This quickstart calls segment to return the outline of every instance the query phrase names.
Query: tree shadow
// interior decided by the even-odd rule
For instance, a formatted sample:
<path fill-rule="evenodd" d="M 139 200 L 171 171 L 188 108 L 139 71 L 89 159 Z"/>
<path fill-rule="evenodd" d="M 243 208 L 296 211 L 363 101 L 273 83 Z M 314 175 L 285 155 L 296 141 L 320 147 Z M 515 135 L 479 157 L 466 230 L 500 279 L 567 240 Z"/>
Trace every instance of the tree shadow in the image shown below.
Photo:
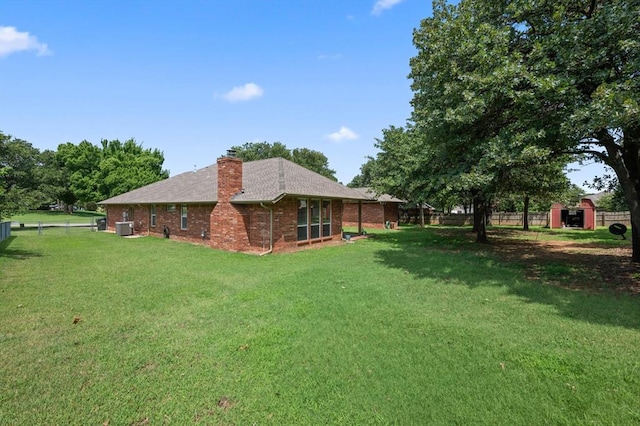
<path fill-rule="evenodd" d="M 375 235 L 376 240 L 388 242 L 390 248 L 376 251 L 376 260 L 389 267 L 401 270 L 418 278 L 436 279 L 442 282 L 472 287 L 497 286 L 506 288 L 508 293 L 517 296 L 530 303 L 538 303 L 553 306 L 559 315 L 594 323 L 619 326 L 640 330 L 640 267 L 630 262 L 630 249 L 592 243 L 541 241 L 522 239 L 523 235 L 516 230 L 492 235 L 492 244 L 475 244 L 475 236 L 466 229 L 408 228 L 399 232 Z"/>
<path fill-rule="evenodd" d="M 9 247 L 13 241 L 18 237 L 12 236 L 0 242 L 0 257 L 4 257 L 12 259 L 21 260 L 25 260 L 31 258 L 38 257 L 43 256 L 39 253 L 27 250 L 17 249 L 13 249 Z"/>

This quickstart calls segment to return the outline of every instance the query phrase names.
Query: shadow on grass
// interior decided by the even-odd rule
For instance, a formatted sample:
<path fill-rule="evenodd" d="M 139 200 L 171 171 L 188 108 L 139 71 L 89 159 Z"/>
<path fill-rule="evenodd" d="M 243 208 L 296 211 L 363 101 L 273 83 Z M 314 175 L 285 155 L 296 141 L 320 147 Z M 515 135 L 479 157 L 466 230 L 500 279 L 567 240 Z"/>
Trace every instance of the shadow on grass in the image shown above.
<path fill-rule="evenodd" d="M 14 236 L 11 236 L 0 243 L 0 257 L 3 257 L 20 260 L 23 260 L 36 257 L 41 257 L 41 254 L 34 252 L 26 250 L 16 249 L 12 249 L 8 246 L 18 237 Z"/>
<path fill-rule="evenodd" d="M 558 246 L 552 241 L 538 241 L 508 238 L 518 236 L 518 231 L 497 232 L 489 237 L 495 242 L 488 244 L 475 244 L 475 235 L 466 228 L 434 228 L 406 228 L 398 232 L 375 235 L 375 239 L 389 243 L 393 248 L 376 251 L 377 261 L 389 267 L 402 270 L 419 278 L 436 279 L 445 283 L 465 285 L 471 288 L 486 286 L 497 286 L 506 288 L 508 293 L 515 295 L 530 303 L 538 303 L 553 306 L 560 315 L 589 322 L 640 329 L 640 293 L 640 268 L 629 261 L 624 248 L 610 247 L 597 244 L 581 244 L 575 241 L 565 241 Z M 619 267 L 621 272 L 612 275 Z"/>

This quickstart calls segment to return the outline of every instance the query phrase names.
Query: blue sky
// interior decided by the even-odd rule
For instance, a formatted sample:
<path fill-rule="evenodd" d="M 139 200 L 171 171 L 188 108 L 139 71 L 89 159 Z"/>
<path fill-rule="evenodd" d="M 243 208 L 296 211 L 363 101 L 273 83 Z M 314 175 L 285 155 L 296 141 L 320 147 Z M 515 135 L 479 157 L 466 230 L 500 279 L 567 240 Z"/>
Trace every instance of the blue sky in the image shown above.
<path fill-rule="evenodd" d="M 42 149 L 56 149 L 59 143 L 89 141 L 97 145 L 103 139 L 134 139 L 145 147 L 163 150 L 166 167 L 173 175 L 211 164 L 231 146 L 252 142 L 281 142 L 290 148 L 308 148 L 325 153 L 339 180 L 346 184 L 358 173 L 367 156 L 376 154 L 375 141 L 389 125 L 403 126 L 411 113 L 410 100 L 409 59 L 416 54 L 411 33 L 431 11 L 430 0 L 232 0 L 203 1 L 121 0 L 3 0 L 0 4 L 0 130 Z M 578 185 L 600 170 L 573 173 L 571 177 Z"/>

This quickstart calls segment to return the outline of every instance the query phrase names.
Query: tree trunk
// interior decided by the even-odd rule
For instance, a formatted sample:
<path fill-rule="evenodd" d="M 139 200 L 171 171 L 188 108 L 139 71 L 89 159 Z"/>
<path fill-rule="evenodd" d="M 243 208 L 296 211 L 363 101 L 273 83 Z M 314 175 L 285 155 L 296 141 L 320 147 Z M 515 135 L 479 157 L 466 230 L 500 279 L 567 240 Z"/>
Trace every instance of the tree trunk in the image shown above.
<path fill-rule="evenodd" d="M 631 231 L 632 241 L 632 262 L 640 263 L 640 227 L 636 226 L 632 221 Z"/>
<path fill-rule="evenodd" d="M 487 203 L 479 196 L 475 196 L 473 201 L 474 209 L 473 213 L 474 221 L 474 230 L 477 234 L 476 241 L 478 243 L 488 243 L 487 232 L 486 234 L 487 214 Z"/>
<path fill-rule="evenodd" d="M 631 262 L 640 263 L 640 126 L 633 126 L 623 129 L 623 139 L 619 144 L 615 141 L 613 136 L 606 130 L 601 130 L 596 133 L 597 138 L 599 142 L 607 151 L 607 155 L 601 158 L 604 162 L 612 168 L 615 172 L 626 199 L 631 216 L 632 254 Z"/>
<path fill-rule="evenodd" d="M 478 232 L 480 222 L 480 218 L 478 216 L 480 210 L 479 203 L 479 197 L 475 195 L 473 196 L 472 205 L 473 225 L 472 232 Z M 466 207 L 465 210 L 465 215 L 467 214 L 466 211 Z"/>
<path fill-rule="evenodd" d="M 528 195 L 524 198 L 523 220 L 523 231 L 529 231 L 529 223 L 528 219 L 529 205 L 530 199 Z"/>
<path fill-rule="evenodd" d="M 486 231 L 487 219 L 486 210 L 487 212 L 487 204 L 482 200 L 479 204 L 480 213 L 478 216 L 480 222 L 477 227 L 477 235 L 476 242 L 481 243 L 488 243 L 488 239 Z"/>
<path fill-rule="evenodd" d="M 424 217 L 424 205 L 421 201 L 419 205 L 420 219 L 420 224 L 421 228 L 424 228 L 425 224 Z"/>

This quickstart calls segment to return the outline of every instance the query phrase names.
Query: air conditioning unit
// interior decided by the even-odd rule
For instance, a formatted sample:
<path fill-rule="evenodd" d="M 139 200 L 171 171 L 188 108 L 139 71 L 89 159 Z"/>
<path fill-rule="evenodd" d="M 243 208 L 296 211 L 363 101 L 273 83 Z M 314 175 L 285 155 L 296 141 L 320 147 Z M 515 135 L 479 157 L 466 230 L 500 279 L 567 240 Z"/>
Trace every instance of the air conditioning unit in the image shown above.
<path fill-rule="evenodd" d="M 120 236 L 126 236 L 133 235 L 133 222 L 116 222 L 115 224 L 116 230 L 116 234 Z"/>

